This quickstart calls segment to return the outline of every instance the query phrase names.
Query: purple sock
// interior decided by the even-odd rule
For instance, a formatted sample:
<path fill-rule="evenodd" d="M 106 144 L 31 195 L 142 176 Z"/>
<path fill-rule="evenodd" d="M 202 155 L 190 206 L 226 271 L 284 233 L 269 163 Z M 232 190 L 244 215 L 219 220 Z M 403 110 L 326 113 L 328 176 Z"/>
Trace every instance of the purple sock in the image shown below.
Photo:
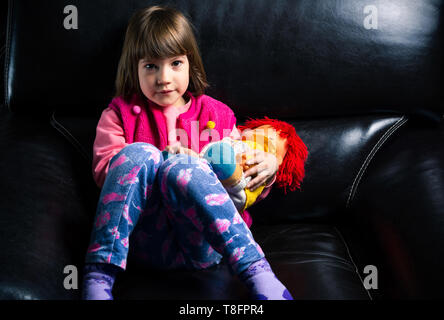
<path fill-rule="evenodd" d="M 277 278 L 273 272 L 268 262 L 265 258 L 263 258 L 253 263 L 244 271 L 239 276 L 240 280 L 244 282 L 251 291 L 251 298 L 255 300 L 293 300 L 293 298 L 287 289 Z"/>
<path fill-rule="evenodd" d="M 97 263 L 95 264 L 86 264 L 84 268 L 83 288 L 82 295 L 82 300 L 114 300 L 111 292 L 117 274 L 120 270 L 120 268 L 111 264 Z"/>

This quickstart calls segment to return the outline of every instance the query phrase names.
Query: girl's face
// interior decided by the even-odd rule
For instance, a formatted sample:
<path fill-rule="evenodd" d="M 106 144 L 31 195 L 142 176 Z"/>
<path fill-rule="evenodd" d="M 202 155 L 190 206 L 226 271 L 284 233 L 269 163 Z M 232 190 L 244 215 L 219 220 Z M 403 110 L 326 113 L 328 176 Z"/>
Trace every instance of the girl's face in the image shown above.
<path fill-rule="evenodd" d="M 163 107 L 172 106 L 178 107 L 184 105 L 185 103 L 183 96 L 187 89 L 189 84 L 189 63 L 186 55 L 169 58 L 148 60 L 141 59 L 138 64 L 138 77 L 141 90 L 146 97 L 158 105 Z"/>

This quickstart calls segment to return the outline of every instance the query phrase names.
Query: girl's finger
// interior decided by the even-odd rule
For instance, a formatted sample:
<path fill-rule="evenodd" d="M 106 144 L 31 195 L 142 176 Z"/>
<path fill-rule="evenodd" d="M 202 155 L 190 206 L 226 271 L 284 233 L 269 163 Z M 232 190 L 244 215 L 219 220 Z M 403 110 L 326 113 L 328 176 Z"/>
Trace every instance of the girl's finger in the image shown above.
<path fill-rule="evenodd" d="M 247 153 L 246 160 L 247 158 L 246 163 L 247 165 L 251 165 L 253 164 L 262 162 L 264 160 L 264 156 L 263 153 L 259 153 L 256 149 L 255 152 L 249 153 Z"/>
<path fill-rule="evenodd" d="M 260 174 L 265 172 L 263 171 L 267 171 L 269 168 L 268 164 L 264 162 L 260 162 L 249 169 L 245 172 L 245 174 L 250 170 L 252 170 L 253 173 L 250 175 L 255 174 Z M 250 174 L 246 175 L 249 176 Z M 254 168 L 254 172 L 253 170 Z"/>
<path fill-rule="evenodd" d="M 255 178 L 257 175 L 261 175 L 263 174 L 265 169 L 261 168 L 261 166 L 259 165 L 255 165 L 255 166 L 249 169 L 245 172 L 244 173 L 245 177 L 249 177 L 250 176 Z"/>
<path fill-rule="evenodd" d="M 261 175 L 258 175 L 255 179 L 251 180 L 247 185 L 247 189 L 248 188 L 251 190 L 249 191 L 253 191 L 260 186 L 265 183 L 266 179 Z"/>
<path fill-rule="evenodd" d="M 257 165 L 253 167 L 248 169 L 248 170 L 244 172 L 245 177 L 253 176 L 254 175 L 259 173 L 261 169 L 260 170 L 260 165 Z"/>
<path fill-rule="evenodd" d="M 174 145 L 172 146 L 170 145 L 166 147 L 166 148 L 168 152 L 173 154 L 177 154 L 179 150 L 178 146 L 174 146 Z"/>

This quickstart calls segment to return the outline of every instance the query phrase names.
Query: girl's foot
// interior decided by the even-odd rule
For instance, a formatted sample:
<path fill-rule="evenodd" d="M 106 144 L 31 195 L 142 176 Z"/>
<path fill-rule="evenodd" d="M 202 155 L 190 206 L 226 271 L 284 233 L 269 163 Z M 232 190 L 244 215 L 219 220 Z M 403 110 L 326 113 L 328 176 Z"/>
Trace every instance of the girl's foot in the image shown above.
<path fill-rule="evenodd" d="M 114 300 L 111 292 L 117 274 L 120 268 L 110 264 L 104 264 L 98 263 L 96 264 L 87 264 L 84 269 L 83 287 L 82 294 L 82 300 Z"/>
<path fill-rule="evenodd" d="M 251 291 L 251 298 L 255 300 L 293 300 L 293 298 L 288 290 L 277 278 L 273 272 L 268 262 L 265 258 L 263 258 L 253 263 L 244 271 L 239 276 L 239 277 Z"/>

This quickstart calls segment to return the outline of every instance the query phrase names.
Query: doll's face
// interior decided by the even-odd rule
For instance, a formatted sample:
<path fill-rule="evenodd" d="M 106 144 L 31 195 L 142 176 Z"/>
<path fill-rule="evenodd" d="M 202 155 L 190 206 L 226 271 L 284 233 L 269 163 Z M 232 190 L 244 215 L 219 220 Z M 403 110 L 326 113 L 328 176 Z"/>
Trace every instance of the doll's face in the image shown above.
<path fill-rule="evenodd" d="M 287 151 L 287 140 L 280 137 L 278 132 L 270 125 L 263 125 L 251 130 L 245 130 L 247 131 L 242 133 L 244 137 L 249 140 L 263 141 L 268 147 L 266 150 L 271 153 L 275 154 L 278 161 L 279 167 L 282 163 L 284 158 Z"/>

